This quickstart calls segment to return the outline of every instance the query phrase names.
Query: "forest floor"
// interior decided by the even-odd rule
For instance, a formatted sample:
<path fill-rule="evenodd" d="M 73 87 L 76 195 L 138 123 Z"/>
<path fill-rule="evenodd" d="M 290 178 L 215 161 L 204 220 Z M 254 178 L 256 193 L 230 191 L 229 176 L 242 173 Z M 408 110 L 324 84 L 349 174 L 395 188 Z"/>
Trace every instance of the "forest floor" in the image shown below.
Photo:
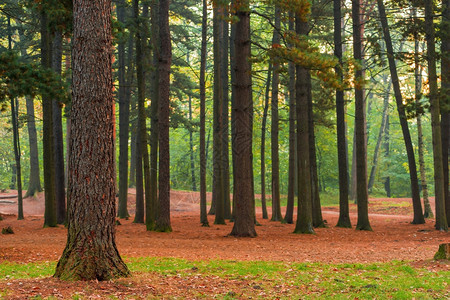
<path fill-rule="evenodd" d="M 425 224 L 411 226 L 412 216 L 411 199 L 404 198 L 390 199 L 370 199 L 369 206 L 370 221 L 373 231 L 356 231 L 355 226 L 357 221 L 356 204 L 350 204 L 352 229 L 335 228 L 339 216 L 338 207 L 322 207 L 323 217 L 329 227 L 315 229 L 316 235 L 306 235 L 292 234 L 295 224 L 285 224 L 262 219 L 261 208 L 257 207 L 257 219 L 261 226 L 256 226 L 258 238 L 236 238 L 228 236 L 234 223 L 223 225 L 214 225 L 214 216 L 208 216 L 211 227 L 201 227 L 199 220 L 199 194 L 194 192 L 171 191 L 171 221 L 173 232 L 169 233 L 148 232 L 143 224 L 133 223 L 133 218 L 120 220 L 121 225 L 117 227 L 117 235 L 116 240 L 119 252 L 124 257 L 175 257 L 193 261 L 201 260 L 271 261 L 294 262 L 350 263 L 366 263 L 398 261 L 410 261 L 414 265 L 445 270 L 449 270 L 449 264 L 431 261 L 440 243 L 450 242 L 450 234 L 434 230 L 435 219 L 428 219 Z M 0 214 L 4 217 L 0 224 L 1 228 L 12 226 L 14 234 L 0 236 L 0 262 L 11 262 L 24 263 L 50 261 L 57 261 L 65 247 L 67 230 L 63 225 L 53 228 L 43 228 L 44 196 L 42 192 L 37 197 L 24 199 L 25 220 L 17 221 L 17 199 L 7 199 L 15 203 L 4 203 L 0 200 Z M 129 213 L 133 215 L 135 202 L 134 191 L 130 189 L 129 200 Z M 48 277 L 48 284 L 56 289 L 64 284 Z M 5 283 L 0 277 L 0 292 Z M 29 285 L 40 285 L 38 279 Z M 8 193 L 0 193 L 0 199 Z M 430 200 L 434 211 L 434 200 Z M 31 291 L 18 286 L 26 292 Z M 76 289 L 76 284 L 70 288 Z"/>

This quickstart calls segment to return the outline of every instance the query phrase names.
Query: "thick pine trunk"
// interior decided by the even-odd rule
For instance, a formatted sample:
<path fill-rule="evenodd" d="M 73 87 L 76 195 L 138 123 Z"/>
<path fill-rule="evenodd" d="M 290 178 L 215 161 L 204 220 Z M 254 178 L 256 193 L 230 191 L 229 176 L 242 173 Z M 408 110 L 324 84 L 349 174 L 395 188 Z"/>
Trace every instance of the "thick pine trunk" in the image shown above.
<path fill-rule="evenodd" d="M 170 96 L 170 72 L 172 56 L 171 38 L 169 26 L 169 0 L 159 0 L 159 36 L 160 40 L 159 71 L 159 130 L 159 210 L 158 217 L 156 221 L 156 231 L 168 232 L 172 231 L 170 220 L 170 160 L 169 137 Z"/>
<path fill-rule="evenodd" d="M 71 116 L 72 130 L 70 144 L 68 197 L 70 197 L 68 215 L 68 237 L 66 247 L 57 265 L 55 276 L 65 280 L 105 280 L 129 275 L 129 271 L 119 255 L 115 242 L 115 159 L 114 155 L 115 133 L 114 103 L 112 90 L 111 11 L 111 0 L 88 1 L 84 0 L 74 0 L 73 67 L 73 92 Z"/>
<path fill-rule="evenodd" d="M 241 237 L 256 237 L 255 222 L 254 197 L 252 154 L 252 118 L 253 110 L 251 91 L 252 87 L 251 74 L 251 65 L 249 60 L 251 55 L 250 30 L 250 21 L 249 4 L 248 0 L 236 0 L 235 4 L 238 9 L 236 15 L 239 21 L 236 24 L 235 47 L 235 80 L 233 83 L 235 90 L 235 102 L 233 108 L 235 115 L 235 132 L 233 148 L 233 154 L 235 158 L 235 164 L 240 167 L 234 170 L 235 182 L 235 187 L 233 201 L 235 206 L 234 213 L 235 220 L 232 231 L 229 235 Z"/>

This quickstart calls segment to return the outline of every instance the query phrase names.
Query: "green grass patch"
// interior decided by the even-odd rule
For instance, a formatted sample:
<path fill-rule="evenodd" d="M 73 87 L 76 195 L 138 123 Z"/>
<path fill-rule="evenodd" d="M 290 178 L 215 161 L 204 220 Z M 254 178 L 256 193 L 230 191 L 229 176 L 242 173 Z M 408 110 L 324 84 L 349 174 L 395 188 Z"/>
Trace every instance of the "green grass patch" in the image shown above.
<path fill-rule="evenodd" d="M 195 261 L 173 258 L 162 258 L 143 257 L 124 259 L 134 276 L 126 281 L 141 280 L 150 274 L 165 278 L 172 277 L 183 282 L 206 281 L 214 285 L 230 285 L 230 289 L 215 295 L 203 294 L 194 288 L 189 290 L 188 295 L 194 297 L 201 295 L 221 299 L 231 299 L 244 297 L 289 299 L 293 298 L 312 299 L 318 298 L 335 299 L 375 299 L 393 298 L 398 299 L 445 299 L 450 296 L 449 285 L 450 271 L 437 270 L 431 271 L 424 268 L 414 268 L 407 262 L 394 261 L 386 263 L 372 263 L 368 264 L 358 263 L 337 264 L 315 263 L 291 263 L 271 261 L 247 261 L 207 260 Z M 56 262 L 43 262 L 26 264 L 12 263 L 0 263 L 0 282 L 11 279 L 27 279 L 52 276 Z M 237 290 L 236 286 L 242 287 Z"/>

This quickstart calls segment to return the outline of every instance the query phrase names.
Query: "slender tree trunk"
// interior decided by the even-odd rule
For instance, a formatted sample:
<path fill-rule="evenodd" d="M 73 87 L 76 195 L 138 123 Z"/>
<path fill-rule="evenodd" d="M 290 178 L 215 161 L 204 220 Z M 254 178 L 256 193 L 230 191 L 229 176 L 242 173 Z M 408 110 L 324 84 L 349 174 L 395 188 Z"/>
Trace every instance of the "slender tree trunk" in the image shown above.
<path fill-rule="evenodd" d="M 436 67 L 435 36 L 435 31 L 433 21 L 433 2 L 430 0 L 425 0 L 425 29 L 427 48 L 427 52 L 428 70 L 430 94 L 429 94 L 431 109 L 431 119 L 433 148 L 434 170 L 435 192 L 436 214 L 436 229 L 443 231 L 448 231 L 448 223 L 446 217 L 445 206 L 445 202 L 443 162 L 440 120 L 440 100 L 438 94 Z"/>
<path fill-rule="evenodd" d="M 357 230 L 372 230 L 369 222 L 368 213 L 368 196 L 367 183 L 366 150 L 365 125 L 364 102 L 363 79 L 363 71 L 360 69 L 356 70 L 355 79 L 357 83 L 355 89 L 355 120 L 356 162 L 356 177 L 357 181 L 356 188 L 356 196 L 358 212 Z M 353 43 L 354 59 L 358 62 L 362 62 L 362 45 L 361 22 L 360 15 L 361 11 L 360 6 L 360 0 L 352 0 L 353 39 Z"/>
<path fill-rule="evenodd" d="M 129 99 L 126 94 L 127 90 L 125 78 L 125 42 L 121 40 L 118 44 L 118 77 L 119 89 L 118 93 L 119 111 L 119 184 L 118 215 L 119 218 L 125 218 L 129 217 L 127 205 L 128 189 L 128 164 L 129 120 L 130 106 Z M 117 5 L 117 18 L 120 23 L 125 24 L 126 20 L 125 7 L 126 5 L 124 0 L 121 0 Z"/>
<path fill-rule="evenodd" d="M 423 135 L 422 124 L 422 117 L 420 112 L 418 110 L 417 115 L 417 126 L 418 144 L 419 166 L 421 184 L 423 197 L 424 209 L 424 218 L 432 218 L 434 217 L 429 200 L 428 195 L 428 189 L 425 170 L 424 149 Z M 422 74 L 422 66 L 420 66 L 419 55 L 419 45 L 418 32 L 414 32 L 414 49 L 415 79 L 415 102 L 418 108 L 420 105 L 420 99 L 422 96 Z M 413 8 L 413 17 L 416 23 L 417 21 L 417 15 L 416 8 Z"/>
<path fill-rule="evenodd" d="M 234 83 L 236 79 L 235 70 L 236 72 L 235 65 L 236 58 L 235 55 L 235 45 L 236 27 L 236 23 L 232 22 L 231 26 L 230 41 L 229 45 L 230 47 L 230 79 L 232 83 L 231 86 L 231 108 L 232 106 L 231 113 L 231 145 L 232 149 L 235 149 L 236 121 L 235 110 L 234 112 L 236 89 Z M 233 181 L 233 191 L 232 214 L 232 219 L 234 222 L 235 216 L 234 217 L 235 206 L 234 196 L 235 192 L 236 180 L 234 175 L 237 169 L 236 162 L 236 156 L 232 154 Z M 234 7 L 235 5 L 235 0 L 231 0 L 231 6 Z"/>
<path fill-rule="evenodd" d="M 119 255 L 115 242 L 115 163 L 114 150 L 115 130 L 114 103 L 112 89 L 112 67 L 111 2 L 107 0 L 92 1 L 74 0 L 73 76 L 73 95 L 71 116 L 72 130 L 70 145 L 68 197 L 70 197 L 68 215 L 68 237 L 66 246 L 56 268 L 55 277 L 66 280 L 106 280 L 129 275 L 129 271 Z"/>
<path fill-rule="evenodd" d="M 391 84 L 388 80 L 388 76 L 385 76 L 383 82 L 383 86 L 389 85 L 384 96 L 383 107 L 382 117 L 381 124 L 376 144 L 373 157 L 371 170 L 369 178 L 368 188 L 369 192 L 371 192 L 374 184 L 376 171 L 381 143 L 383 138 L 383 134 L 385 130 L 387 118 L 389 111 L 389 100 L 390 96 Z"/>
<path fill-rule="evenodd" d="M 280 189 L 279 166 L 279 133 L 278 129 L 279 125 L 278 103 L 279 81 L 279 71 L 280 67 L 278 63 L 274 62 L 273 66 L 272 85 L 272 91 L 271 112 L 272 116 L 271 129 L 271 148 L 272 170 L 272 179 L 271 183 L 272 197 L 272 214 L 271 221 L 281 221 L 282 219 L 280 200 Z M 275 5 L 275 17 L 274 23 L 275 27 L 273 33 L 272 44 L 280 44 L 280 36 L 278 30 L 280 30 L 280 26 L 281 12 L 279 6 Z"/>
<path fill-rule="evenodd" d="M 272 69 L 272 65 L 273 64 L 269 63 L 266 85 L 265 96 L 265 101 L 263 111 L 263 116 L 261 130 L 261 143 L 260 147 L 261 165 L 261 193 L 262 213 L 263 219 L 268 219 L 267 207 L 266 202 L 266 186 L 265 179 L 266 175 L 265 158 L 265 152 L 266 130 L 267 118 L 268 114 L 269 98 L 270 86 Z"/>
<path fill-rule="evenodd" d="M 55 196 L 56 204 L 57 224 L 64 224 L 66 221 L 66 203 L 65 190 L 64 149 L 62 122 L 62 104 L 55 98 L 52 105 L 53 109 L 53 121 L 54 143 L 55 183 Z M 62 33 L 57 31 L 54 35 L 52 53 L 52 68 L 56 73 L 61 75 L 62 67 Z"/>
<path fill-rule="evenodd" d="M 209 227 L 209 223 L 207 217 L 206 181 L 206 147 L 205 142 L 206 126 L 206 89 L 205 85 L 206 69 L 207 43 L 207 0 L 202 0 L 202 30 L 201 51 L 200 55 L 201 57 L 200 76 L 199 81 L 200 79 L 200 208 L 201 212 L 200 219 L 202 226 Z"/>
<path fill-rule="evenodd" d="M 289 154 L 288 177 L 288 191 L 286 211 L 284 222 L 291 224 L 293 223 L 294 200 L 295 196 L 296 184 L 297 178 L 296 169 L 296 108 L 295 85 L 295 65 L 293 62 L 289 62 L 288 66 L 289 78 Z M 293 13 L 290 13 L 289 30 L 294 31 L 295 27 L 293 19 L 294 19 Z"/>
<path fill-rule="evenodd" d="M 235 101 L 233 109 L 235 112 L 235 130 L 233 154 L 235 157 L 235 164 L 240 167 L 234 170 L 235 182 L 235 193 L 233 198 L 235 203 L 235 208 L 234 212 L 235 220 L 230 236 L 247 237 L 256 237 L 255 224 L 254 195 L 253 185 L 252 144 L 252 118 L 253 110 L 251 91 L 252 87 L 250 58 L 251 54 L 250 31 L 250 23 L 249 0 L 236 0 L 235 3 L 237 10 L 235 14 L 239 20 L 236 24 L 235 47 L 235 76 L 236 81 L 233 83 L 235 90 Z"/>
<path fill-rule="evenodd" d="M 414 151 L 408 125 L 399 82 L 394 57 L 394 53 L 390 34 L 385 11 L 383 0 L 377 0 L 386 46 L 387 50 L 389 66 L 398 112 L 408 158 L 408 162 L 410 177 L 412 198 L 414 214 L 413 224 L 421 224 L 425 223 L 421 204 L 419 187 L 417 175 L 416 164 L 414 155 Z"/>
<path fill-rule="evenodd" d="M 336 90 L 336 105 L 337 127 L 338 169 L 339 167 L 339 207 L 340 209 L 338 222 L 336 227 L 351 228 L 351 223 L 349 215 L 349 208 L 348 201 L 349 197 L 348 178 L 348 156 L 346 144 L 345 103 L 344 98 L 344 91 L 340 90 Z M 334 18 L 334 52 L 339 61 L 339 65 L 335 69 L 337 74 L 342 81 L 343 79 L 342 62 L 343 43 L 342 45 L 342 27 L 341 0 L 334 0 L 333 4 Z"/>
<path fill-rule="evenodd" d="M 298 172 L 298 209 L 296 226 L 293 233 L 299 233 L 310 234 L 314 233 L 312 221 L 311 175 L 310 172 L 309 137 L 308 103 L 309 99 L 308 94 L 308 85 L 309 71 L 297 64 L 296 69 L 296 94 L 297 104 L 296 108 L 297 114 L 297 142 Z M 308 25 L 300 16 L 296 16 L 296 33 L 306 35 L 308 32 Z"/>
<path fill-rule="evenodd" d="M 193 191 L 197 191 L 196 183 L 195 168 L 194 151 L 194 147 L 193 134 L 192 130 L 189 130 L 189 139 L 190 151 L 191 171 L 191 179 L 192 189 Z M 189 120 L 192 124 L 192 98 L 189 94 L 188 100 L 189 108 Z"/>
<path fill-rule="evenodd" d="M 55 190 L 55 174 L 54 169 L 55 169 L 53 145 L 54 141 L 53 125 L 52 100 L 47 96 L 43 95 L 42 99 L 43 121 L 43 147 L 44 169 L 45 210 L 44 217 L 44 227 L 53 227 L 57 225 Z M 48 26 L 47 14 L 44 9 L 41 12 L 41 63 L 44 68 L 51 68 L 51 41 Z"/>
<path fill-rule="evenodd" d="M 159 0 L 159 36 L 160 40 L 159 79 L 159 155 L 159 213 L 156 222 L 156 231 L 168 232 L 172 231 L 170 220 L 170 161 L 169 138 L 170 95 L 170 71 L 172 56 L 171 38 L 169 26 L 169 0 Z"/>
<path fill-rule="evenodd" d="M 18 201 L 18 220 L 24 220 L 23 207 L 22 186 L 21 169 L 20 146 L 18 126 L 18 101 L 12 97 L 11 102 L 11 112 L 13 128 L 13 139 L 15 159 L 16 172 L 17 180 L 16 178 L 17 183 Z"/>
<path fill-rule="evenodd" d="M 384 137 L 383 145 L 384 147 L 384 155 L 387 159 L 390 155 L 390 122 L 389 111 L 388 114 L 386 118 L 386 123 Z M 389 163 L 387 163 L 387 176 L 385 177 L 384 186 L 386 194 L 386 195 L 389 199 L 391 196 L 390 178 L 389 173 Z"/>

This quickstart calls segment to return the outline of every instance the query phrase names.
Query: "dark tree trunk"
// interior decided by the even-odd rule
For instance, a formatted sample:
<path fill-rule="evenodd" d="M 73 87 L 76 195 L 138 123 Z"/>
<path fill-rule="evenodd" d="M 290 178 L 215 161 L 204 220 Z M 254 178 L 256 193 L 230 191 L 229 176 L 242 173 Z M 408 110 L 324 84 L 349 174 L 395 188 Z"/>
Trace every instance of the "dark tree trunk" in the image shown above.
<path fill-rule="evenodd" d="M 119 112 L 119 188 L 118 211 L 118 218 L 125 218 L 129 217 L 127 205 L 128 187 L 128 164 L 129 120 L 130 108 L 129 97 L 127 97 L 127 89 L 125 77 L 125 42 L 121 40 L 118 44 L 118 78 L 119 88 L 118 92 Z M 117 17 L 119 22 L 123 24 L 126 22 L 125 9 L 126 5 L 124 0 L 121 0 L 117 5 Z"/>
<path fill-rule="evenodd" d="M 189 131 L 189 137 L 190 157 L 191 177 L 191 184 L 192 191 L 197 191 L 196 181 L 195 170 L 194 150 L 193 132 L 194 131 L 190 130 Z M 189 94 L 188 100 L 189 108 L 189 120 L 192 124 L 192 98 Z"/>
<path fill-rule="evenodd" d="M 225 224 L 225 180 L 223 144 L 224 121 L 223 119 L 224 115 L 223 111 L 224 105 L 223 70 L 222 72 L 223 65 L 222 61 L 224 56 L 223 53 L 222 44 L 224 25 L 222 18 L 224 17 L 224 7 L 216 3 L 217 7 L 213 7 L 213 25 L 214 47 L 214 71 L 213 120 L 213 196 L 212 194 L 213 202 L 210 213 L 215 212 L 215 219 L 214 224 Z"/>
<path fill-rule="evenodd" d="M 390 118 L 388 113 L 386 120 L 386 123 L 384 137 L 383 145 L 384 147 L 384 155 L 387 159 L 390 155 Z M 387 163 L 387 167 L 386 165 L 388 171 L 386 177 L 385 176 L 384 186 L 386 194 L 386 195 L 389 199 L 391 196 L 390 178 L 389 173 L 389 163 Z"/>
<path fill-rule="evenodd" d="M 235 141 L 236 127 L 235 129 L 236 121 L 235 110 L 232 108 L 235 107 L 235 98 L 236 90 L 234 84 L 236 76 L 235 75 L 235 63 L 236 59 L 235 54 L 235 45 L 236 27 L 236 23 L 232 22 L 231 26 L 230 41 L 229 45 L 230 47 L 230 79 L 232 83 L 231 86 L 231 105 L 232 109 L 231 110 L 231 148 L 234 149 L 235 145 Z M 236 180 L 234 175 L 237 167 L 235 160 L 236 156 L 232 154 L 233 181 L 233 195 L 235 194 L 235 188 Z M 232 208 L 232 220 L 234 221 L 235 202 L 233 196 Z M 235 4 L 235 0 L 231 0 L 231 5 L 233 8 Z"/>
<path fill-rule="evenodd" d="M 160 51 L 159 32 L 159 2 L 155 0 L 151 2 L 151 24 L 152 46 L 153 53 L 152 54 L 152 64 L 153 70 L 151 73 L 151 98 L 150 117 L 151 121 L 150 142 L 150 200 L 151 212 L 150 216 L 147 216 L 146 223 L 147 230 L 152 230 L 156 228 L 156 220 L 158 216 L 159 205 L 158 200 L 158 156 L 159 136 L 158 138 L 159 130 L 158 126 L 159 96 L 159 61 L 160 57 L 159 55 Z"/>
<path fill-rule="evenodd" d="M 390 34 L 385 11 L 383 0 L 377 0 L 385 41 L 387 50 L 389 66 L 398 112 L 408 158 L 412 198 L 414 214 L 413 224 L 421 224 L 425 223 L 421 204 L 419 186 L 417 174 L 416 165 L 413 146 L 409 130 L 404 106 L 394 57 L 394 53 Z"/>
<path fill-rule="evenodd" d="M 348 156 L 346 142 L 345 106 L 344 95 L 344 91 L 340 90 L 336 90 L 336 100 L 337 132 L 338 163 L 339 173 L 339 218 L 336 227 L 351 228 L 351 223 L 349 215 L 349 209 L 348 200 L 349 196 L 348 181 Z M 343 79 L 342 62 L 342 54 L 343 50 L 341 26 L 342 22 L 341 4 L 341 0 L 334 0 L 333 4 L 334 16 L 334 52 L 339 61 L 339 65 L 335 69 L 337 74 L 342 81 Z"/>
<path fill-rule="evenodd" d="M 253 185 L 252 146 L 252 118 L 253 110 L 251 91 L 252 87 L 251 74 L 251 65 L 249 60 L 251 55 L 250 30 L 249 0 L 236 0 L 235 4 L 237 8 L 236 15 L 239 21 L 236 23 L 235 48 L 235 82 L 233 82 L 235 90 L 235 101 L 233 109 L 235 112 L 235 133 L 232 153 L 235 157 L 235 164 L 240 167 L 234 170 L 235 182 L 235 193 L 233 198 L 235 205 L 234 214 L 235 220 L 232 231 L 229 235 L 240 237 L 256 237 L 255 224 L 254 195 Z"/>
<path fill-rule="evenodd" d="M 57 225 L 56 203 L 55 194 L 55 168 L 53 142 L 54 144 L 53 121 L 53 101 L 47 96 L 43 95 L 42 98 L 43 122 L 43 149 L 44 171 L 45 208 L 44 219 L 44 227 L 53 227 Z M 47 13 L 43 9 L 41 12 L 41 63 L 44 68 L 51 68 L 51 40 L 48 25 Z"/>
<path fill-rule="evenodd" d="M 279 71 L 280 67 L 278 63 L 274 62 L 273 64 L 271 108 L 272 119 L 271 126 L 271 149 L 272 171 L 271 189 L 272 193 L 272 214 L 271 221 L 282 221 L 281 207 L 280 202 L 280 189 L 279 166 L 279 133 L 278 129 L 279 125 L 278 103 L 279 85 Z M 280 37 L 279 33 L 281 13 L 279 6 L 275 5 L 274 27 L 272 42 L 273 45 L 280 43 Z"/>
<path fill-rule="evenodd" d="M 64 155 L 64 147 L 62 123 L 62 105 L 57 99 L 53 99 L 53 121 L 54 143 L 55 180 L 55 196 L 56 204 L 57 224 L 64 224 L 66 221 L 65 177 L 64 162 L 65 164 Z M 61 75 L 62 67 L 62 36 L 61 32 L 55 32 L 53 41 L 52 56 L 52 68 L 56 73 Z"/>
<path fill-rule="evenodd" d="M 311 183 L 310 166 L 309 143 L 309 131 L 308 108 L 308 103 L 309 99 L 308 94 L 308 87 L 309 71 L 300 65 L 296 65 L 296 98 L 297 104 L 296 108 L 297 114 L 297 130 L 298 184 L 298 209 L 296 226 L 293 233 L 299 233 L 310 234 L 314 233 L 312 221 L 312 212 Z M 302 20 L 300 16 L 296 16 L 296 32 L 300 35 L 306 35 L 308 32 L 308 24 Z"/>
<path fill-rule="evenodd" d="M 160 0 L 159 5 L 159 36 L 160 40 L 159 78 L 159 213 L 156 222 L 156 231 L 168 232 L 172 231 L 170 220 L 170 163 L 169 140 L 169 127 L 170 105 L 170 72 L 172 55 L 170 29 L 169 28 L 169 0 Z"/>
<path fill-rule="evenodd" d="M 266 200 L 266 186 L 265 179 L 266 175 L 265 158 L 265 152 L 266 130 L 267 118 L 268 114 L 269 98 L 270 87 L 271 77 L 272 65 L 273 64 L 269 63 L 266 85 L 265 95 L 265 99 L 263 111 L 263 116 L 261 130 L 261 143 L 260 147 L 261 165 L 261 195 L 262 213 L 263 219 L 268 219 L 267 207 Z"/>
<path fill-rule="evenodd" d="M 286 212 L 284 220 L 286 223 L 291 224 L 293 223 L 294 202 L 296 186 L 297 176 L 296 169 L 296 109 L 295 86 L 295 65 L 293 62 L 289 62 L 288 66 L 289 78 L 289 155 L 288 178 L 288 191 Z M 293 19 L 294 18 L 292 13 L 290 13 L 289 30 L 295 31 L 295 27 Z"/>
<path fill-rule="evenodd" d="M 313 106 L 311 88 L 311 77 L 308 73 L 308 117 L 309 145 L 309 150 L 311 182 L 311 190 L 312 212 L 313 227 L 317 228 L 320 227 L 326 227 L 322 215 L 320 199 L 319 190 L 319 182 L 317 166 L 316 148 L 313 110 Z"/>
<path fill-rule="evenodd" d="M 200 219 L 202 226 L 209 227 L 209 223 L 207 217 L 206 181 L 206 143 L 205 139 L 206 131 L 206 89 L 205 85 L 206 69 L 207 40 L 207 0 L 202 0 L 203 7 L 202 8 L 202 30 L 201 51 L 200 55 L 201 57 L 200 76 L 199 81 L 200 79 L 200 208 L 201 212 Z"/>
<path fill-rule="evenodd" d="M 356 70 L 355 79 L 357 83 L 355 90 L 355 123 L 356 165 L 356 178 L 357 182 L 356 187 L 356 196 L 358 212 L 358 219 L 356 227 L 357 230 L 372 230 L 369 222 L 368 213 L 368 201 L 367 178 L 366 153 L 365 121 L 364 104 L 364 95 L 362 83 L 363 79 L 363 71 L 360 69 Z M 360 5 L 360 0 L 352 0 L 353 39 L 353 44 L 354 58 L 357 62 L 361 62 L 362 58 L 362 45 L 361 22 L 360 16 L 361 12 Z"/>
<path fill-rule="evenodd" d="M 82 0 L 74 0 L 73 66 L 73 92 L 71 116 L 72 128 L 70 144 L 68 197 L 70 197 L 68 215 L 68 237 L 66 247 L 56 267 L 55 277 L 66 280 L 106 280 L 129 275 L 129 271 L 119 255 L 115 242 L 115 159 L 114 155 L 115 135 L 114 103 L 112 89 L 112 65 L 111 4 L 109 0 L 90 1 Z"/>
<path fill-rule="evenodd" d="M 442 10 L 443 8 L 441 31 L 442 36 L 441 51 L 442 55 L 441 62 L 441 68 L 442 76 L 441 83 L 442 95 L 446 95 L 443 99 L 443 103 L 446 104 L 441 112 L 441 125 L 442 143 L 444 178 L 444 192 L 445 202 L 446 218 L 449 226 L 450 224 L 450 202 L 449 179 L 449 162 L 450 140 L 450 95 L 449 97 L 450 89 L 450 0 L 442 0 Z"/>
<path fill-rule="evenodd" d="M 23 207 L 22 186 L 21 169 L 20 146 L 18 126 L 18 101 L 15 99 L 11 99 L 11 111 L 13 130 L 13 139 L 15 159 L 16 181 L 17 181 L 18 203 L 18 220 L 24 220 Z"/>
<path fill-rule="evenodd" d="M 448 231 L 448 223 L 446 217 L 445 207 L 444 176 L 443 157 L 440 120 L 440 100 L 438 94 L 438 90 L 436 68 L 435 34 L 435 32 L 433 21 L 433 2 L 430 0 L 425 0 L 425 31 L 427 47 L 427 53 L 429 84 L 430 93 L 429 96 L 431 109 L 431 120 L 433 147 L 434 172 L 435 190 L 436 218 L 436 229 L 443 231 Z"/>

